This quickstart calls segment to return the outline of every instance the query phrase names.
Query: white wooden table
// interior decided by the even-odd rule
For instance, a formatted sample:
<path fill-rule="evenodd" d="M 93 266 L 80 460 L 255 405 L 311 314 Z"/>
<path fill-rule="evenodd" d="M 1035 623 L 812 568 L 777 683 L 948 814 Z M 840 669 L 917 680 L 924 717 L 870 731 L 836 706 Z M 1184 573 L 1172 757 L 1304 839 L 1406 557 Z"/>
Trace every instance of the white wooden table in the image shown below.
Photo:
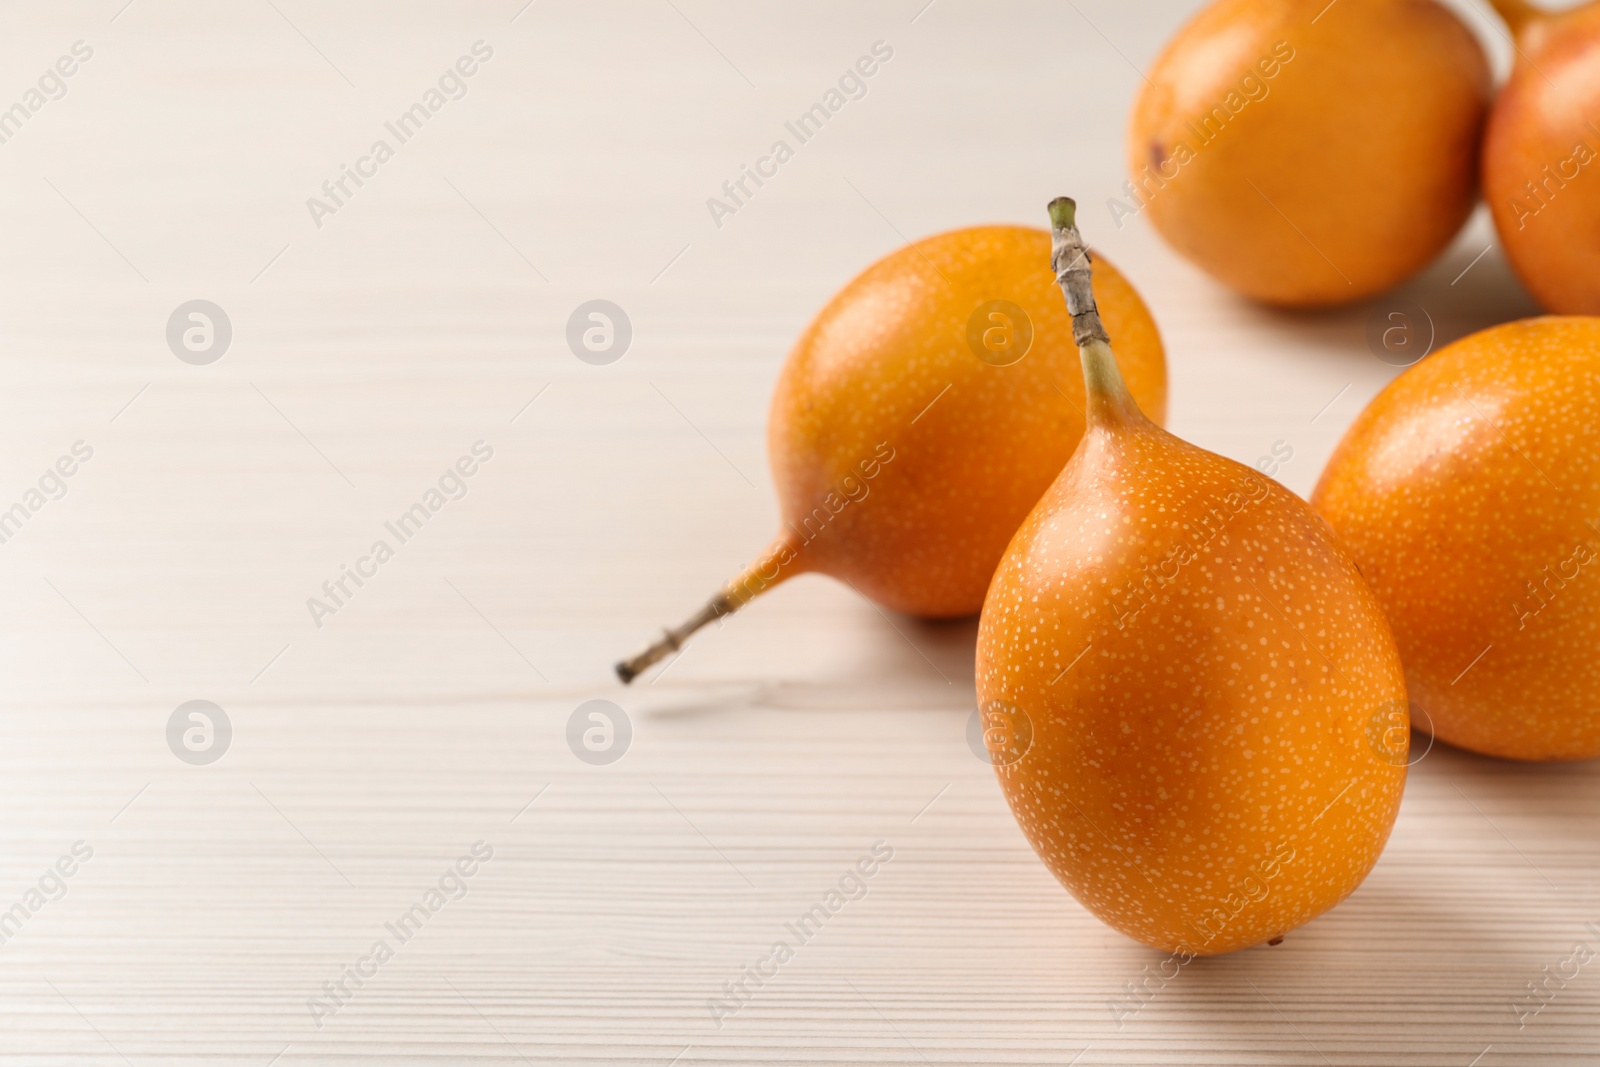
<path fill-rule="evenodd" d="M 0 1064 L 881 1063 L 1504 1065 L 1596 1062 L 1600 967 L 1584 970 L 1521 1027 L 1513 1005 L 1580 941 L 1600 948 L 1600 782 L 1594 766 L 1518 767 L 1439 748 L 1416 765 L 1390 849 L 1359 893 L 1282 944 L 1188 966 L 1135 1013 L 1108 1008 L 1159 957 L 1098 924 L 1054 882 L 1020 836 L 988 768 L 967 749 L 975 626 L 890 619 L 827 579 L 797 580 L 701 638 L 668 670 L 623 691 L 610 663 L 692 608 L 764 542 L 776 523 L 762 444 L 767 395 L 793 335 L 839 284 L 905 239 L 986 220 L 1040 224 L 1049 196 L 1079 196 L 1089 237 L 1140 285 L 1166 334 L 1177 432 L 1248 463 L 1282 441 L 1295 452 L 1279 477 L 1306 493 L 1346 423 L 1391 375 L 1362 340 L 1371 307 L 1300 318 L 1245 306 L 1175 259 L 1140 219 L 1117 231 L 1100 206 L 1121 186 L 1121 128 L 1139 73 L 1195 2 L 718 4 L 703 0 L 314 4 L 302 0 L 43 0 L 0 10 L 0 107 L 16 101 L 80 39 L 94 52 L 0 149 L 0 509 L 11 506 L 80 440 L 94 453 L 0 548 Z M 1451 284 L 1492 239 L 1481 217 L 1407 296 L 1429 308 L 1443 341 L 1530 310 L 1495 250 Z M 894 50 L 856 99 L 719 228 L 705 205 L 878 40 Z M 706 1008 L 881 840 L 894 857 L 719 1028 Z M 567 316 L 591 298 L 624 307 L 634 334 L 622 360 L 589 366 L 566 347 Z M 568 749 L 568 717 L 586 699 L 615 700 L 633 724 L 625 756 L 593 767 Z M 479 40 L 494 54 L 382 165 L 359 160 Z M 233 339 L 215 363 L 181 362 L 164 337 L 173 309 L 200 298 L 225 310 Z M 224 708 L 233 737 L 216 763 L 190 766 L 168 749 L 168 718 L 191 699 Z M 385 530 L 480 440 L 494 456 L 404 545 Z M 385 537 L 396 551 L 330 615 L 314 622 L 306 602 Z M 402 944 L 388 929 L 481 840 L 479 861 Z M 370 172 L 318 226 L 306 204 L 345 164 Z M 307 1005 L 354 965 L 368 972 L 339 1004 Z"/>

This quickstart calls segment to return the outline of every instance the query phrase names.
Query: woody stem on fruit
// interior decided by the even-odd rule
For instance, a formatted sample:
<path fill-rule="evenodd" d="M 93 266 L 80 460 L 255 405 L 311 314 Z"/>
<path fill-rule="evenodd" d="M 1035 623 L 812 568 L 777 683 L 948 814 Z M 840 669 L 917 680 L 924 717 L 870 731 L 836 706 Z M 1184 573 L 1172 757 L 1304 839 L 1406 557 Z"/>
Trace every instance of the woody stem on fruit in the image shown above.
<path fill-rule="evenodd" d="M 1087 413 L 1090 424 L 1101 424 L 1131 412 L 1137 412 L 1137 407 L 1128 391 L 1110 345 L 1110 340 L 1098 310 L 1092 287 L 1092 257 L 1075 223 L 1076 202 L 1066 197 L 1058 197 L 1048 205 L 1052 226 L 1052 267 L 1072 316 L 1074 339 L 1079 346 L 1086 388 Z"/>
<path fill-rule="evenodd" d="M 677 651 L 691 635 L 706 625 L 733 611 L 735 607 L 723 593 L 718 593 L 694 615 L 679 627 L 665 630 L 663 636 L 638 655 L 615 665 L 616 673 L 625 684 L 630 682 L 641 673 L 673 652 Z"/>
<path fill-rule="evenodd" d="M 644 671 L 681 648 L 690 636 L 707 625 L 735 612 L 757 596 L 802 570 L 803 563 L 793 542 L 781 535 L 755 563 L 726 585 L 693 615 L 678 627 L 665 630 L 660 638 L 639 654 L 615 665 L 616 674 L 624 684 L 629 684 Z"/>

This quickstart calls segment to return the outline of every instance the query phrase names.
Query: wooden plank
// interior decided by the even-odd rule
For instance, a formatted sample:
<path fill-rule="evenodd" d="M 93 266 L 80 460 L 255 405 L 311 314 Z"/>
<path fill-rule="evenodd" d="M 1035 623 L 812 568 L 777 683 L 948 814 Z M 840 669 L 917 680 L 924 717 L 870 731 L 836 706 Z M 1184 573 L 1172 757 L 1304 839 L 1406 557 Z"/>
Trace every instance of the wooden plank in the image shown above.
<path fill-rule="evenodd" d="M 886 620 L 847 589 L 819 578 L 794 582 L 698 640 L 665 673 L 622 691 L 609 664 L 691 608 L 762 544 L 776 521 L 763 450 L 767 395 L 793 335 L 836 287 L 904 239 L 985 220 L 1039 223 L 1050 195 L 1077 194 L 1090 238 L 1140 285 L 1166 332 L 1176 431 L 1248 463 L 1282 440 L 1295 451 L 1281 478 L 1304 493 L 1346 424 L 1394 372 L 1364 350 L 1365 307 L 1300 320 L 1245 306 L 1187 268 L 1137 218 L 1119 231 L 1100 207 L 1120 189 L 1122 122 L 1139 73 L 1194 2 L 980 5 L 904 3 L 749 8 L 719 4 L 211 5 L 120 0 L 19 7 L 0 16 L 0 103 L 80 39 L 95 55 L 0 153 L 0 502 L 9 505 L 80 439 L 95 455 L 0 551 L 0 913 L 38 888 L 46 900 L 0 944 L 0 1061 L 19 1064 L 742 1063 L 1511 1065 L 1596 1062 L 1600 987 L 1586 969 L 1535 1016 L 1517 1017 L 1525 984 L 1599 936 L 1600 782 L 1592 766 L 1524 767 L 1437 749 L 1417 764 L 1390 849 L 1356 896 L 1276 947 L 1188 965 L 1131 1012 L 1126 988 L 1161 958 L 1098 924 L 1060 889 L 1024 843 L 988 770 L 967 748 L 975 625 Z M 1491 239 L 1482 217 L 1408 293 L 1434 310 L 1442 338 L 1527 311 L 1496 250 L 1451 284 Z M 867 90 L 719 228 L 705 204 L 878 39 L 895 49 Z M 494 56 L 319 227 L 305 205 L 481 39 Z M 495 454 L 319 626 L 307 606 L 480 440 Z M 563 339 L 572 309 L 596 297 L 621 304 L 635 331 L 626 356 L 608 367 L 579 362 Z M 592 767 L 568 749 L 568 718 L 594 697 L 623 706 L 634 731 L 623 759 Z M 193 298 L 220 304 L 234 331 L 222 359 L 191 366 L 167 349 L 166 319 Z M 234 734 L 220 761 L 193 767 L 167 747 L 173 709 L 199 698 L 223 707 Z M 858 896 L 802 942 L 789 927 L 880 842 L 893 851 Z M 782 938 L 794 952 L 735 1012 L 707 1008 Z M 325 991 L 383 939 L 394 953 L 337 1000 Z M 404 942 L 388 928 L 433 889 L 441 902 Z M 58 884 L 47 872 L 80 841 L 94 853 Z M 478 841 L 494 855 L 439 885 Z"/>

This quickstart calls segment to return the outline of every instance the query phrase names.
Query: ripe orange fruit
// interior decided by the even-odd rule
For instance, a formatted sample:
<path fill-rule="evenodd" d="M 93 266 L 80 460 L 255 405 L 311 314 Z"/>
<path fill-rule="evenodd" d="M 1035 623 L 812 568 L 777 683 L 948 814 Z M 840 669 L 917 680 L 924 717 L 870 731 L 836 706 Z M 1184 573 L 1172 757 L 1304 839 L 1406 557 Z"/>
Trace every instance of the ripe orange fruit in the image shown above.
<path fill-rule="evenodd" d="M 922 617 L 973 615 L 981 608 L 990 577 L 1013 532 L 1065 463 L 1083 431 L 1084 392 L 1070 323 L 1048 268 L 1050 234 L 1020 226 L 982 226 L 941 234 L 900 249 L 871 266 L 830 300 L 800 336 L 778 379 L 769 417 L 768 447 L 783 523 L 775 542 L 688 621 L 616 670 L 625 682 L 681 645 L 691 633 L 794 575 L 813 571 L 838 577 L 883 607 Z M 1108 323 L 1122 345 L 1124 373 L 1134 394 L 1158 420 L 1166 413 L 1166 369 L 1160 335 L 1142 299 L 1122 275 L 1106 264 L 1094 283 Z"/>
<path fill-rule="evenodd" d="M 1600 3 L 1560 12 L 1545 12 L 1519 0 L 1494 0 L 1516 35 L 1518 60 L 1491 113 L 1483 154 L 1483 189 L 1509 260 L 1521 280 L 1546 309 L 1566 314 L 1600 314 L 1600 170 L 1600 78 L 1595 77 L 1596 56 L 1600 49 Z"/>
<path fill-rule="evenodd" d="M 1163 238 L 1202 269 L 1247 296 L 1283 306 L 1317 306 L 1352 302 L 1392 287 L 1419 270 L 1448 245 L 1476 203 L 1478 147 L 1491 88 L 1489 64 L 1475 36 L 1447 7 L 1427 0 L 1217 0 L 1182 29 L 1153 66 L 1134 109 L 1127 149 L 1132 188 L 1118 215 L 1141 206 Z"/>
<path fill-rule="evenodd" d="M 1350 428 L 1324 470 L 1312 499 L 1362 568 L 1392 624 L 1422 728 L 1453 744 L 1491 755 L 1528 760 L 1573 760 L 1600 756 L 1600 395 L 1600 317 L 1549 317 L 1501 325 L 1457 341 L 1410 368 L 1381 392 Z"/>
<path fill-rule="evenodd" d="M 1405 779 L 1407 704 L 1400 660 L 1379 604 L 1325 524 L 1297 496 L 1249 468 L 1180 440 L 1145 418 L 1121 380 L 1095 313 L 1070 201 L 1056 201 L 1056 265 L 1073 311 L 1089 393 L 1089 428 L 1068 464 L 1019 529 L 993 578 L 980 623 L 976 681 L 990 749 L 1005 796 L 1034 849 L 1076 898 L 1109 925 L 1148 945 L 1188 955 L 1213 955 L 1268 941 L 1322 913 L 1354 890 L 1374 864 L 1394 823 Z"/>

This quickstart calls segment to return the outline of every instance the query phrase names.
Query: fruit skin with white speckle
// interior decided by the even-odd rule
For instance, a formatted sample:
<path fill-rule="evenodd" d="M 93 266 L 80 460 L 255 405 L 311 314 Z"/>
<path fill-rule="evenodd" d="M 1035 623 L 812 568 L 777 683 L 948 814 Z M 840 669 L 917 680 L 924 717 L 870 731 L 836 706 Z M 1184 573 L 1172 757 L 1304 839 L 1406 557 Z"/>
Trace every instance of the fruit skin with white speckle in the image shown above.
<path fill-rule="evenodd" d="M 1444 741 L 1485 754 L 1523 760 L 1574 760 L 1600 757 L 1600 391 L 1600 317 L 1545 317 L 1502 325 L 1459 340 L 1409 369 L 1380 393 L 1347 432 L 1325 469 L 1311 500 L 1341 537 L 1382 602 L 1395 633 L 1422 727 Z"/>
<path fill-rule="evenodd" d="M 799 337 L 774 388 L 767 442 L 782 523 L 776 540 L 690 619 L 615 669 L 625 684 L 681 646 L 693 632 L 802 572 L 831 575 L 885 608 L 930 619 L 969 616 L 979 611 L 994 567 L 1015 529 L 1066 462 L 1083 430 L 1083 387 L 1067 314 L 1047 268 L 1051 235 L 1033 227 L 994 225 L 951 231 L 905 246 L 870 266 L 834 296 Z M 1167 384 L 1164 349 L 1149 310 L 1130 282 L 1109 266 L 1094 278 L 1094 291 L 1122 340 L 1121 365 L 1130 389 L 1157 422 L 1165 416 Z"/>
<path fill-rule="evenodd" d="M 980 708 L 1032 741 L 996 752 L 996 772 L 1013 811 L 1034 849 L 1073 895 L 1103 921 L 1143 943 L 1168 951 L 1208 956 L 1266 942 L 1326 911 L 1356 888 L 1377 860 L 1397 814 L 1406 774 L 1406 694 L 1399 656 L 1378 602 L 1324 522 L 1299 498 L 1256 471 L 1182 441 L 1146 419 L 1091 345 L 1083 348 L 1091 424 L 1073 457 L 1012 540 L 991 585 L 980 623 L 976 676 Z"/>
<path fill-rule="evenodd" d="M 1550 311 L 1569 314 L 1600 314 L 1600 192 L 1592 172 L 1600 167 L 1600 140 L 1593 121 L 1600 112 L 1600 84 L 1595 57 L 1600 50 L 1600 2 L 1548 13 L 1519 0 L 1494 0 L 1515 35 L 1517 60 L 1490 113 L 1482 157 L 1483 190 L 1508 260 L 1527 289 Z"/>
<path fill-rule="evenodd" d="M 1048 269 L 1050 237 L 1039 228 L 985 225 L 936 235 L 888 255 L 847 284 L 801 333 L 774 388 L 767 447 L 782 512 L 796 544 L 797 566 L 845 579 L 870 599 L 895 611 L 930 618 L 970 616 L 980 609 L 993 569 L 1015 529 L 1064 464 L 1083 429 L 1083 386 L 1065 310 Z M 1112 266 L 1096 280 L 1096 294 L 1125 340 L 1121 363 L 1130 387 L 1160 422 L 1166 410 L 1166 368 L 1161 340 L 1147 308 L 1129 281 Z M 965 339 L 973 309 L 998 297 L 1014 302 L 1032 320 L 1033 346 L 1020 362 L 1000 368 L 976 358 Z M 813 540 L 807 520 L 881 441 L 890 443 L 898 457 L 873 484 L 871 501 L 842 509 Z"/>
<path fill-rule="evenodd" d="M 1354 302 L 1394 286 L 1421 269 L 1447 247 L 1476 203 L 1478 147 L 1494 81 L 1487 58 L 1470 27 L 1444 4 L 1422 0 L 1214 0 L 1180 31 L 1149 69 L 1131 118 L 1127 147 L 1129 173 L 1144 215 L 1178 252 L 1226 285 L 1256 300 L 1291 307 L 1317 307 Z"/>

